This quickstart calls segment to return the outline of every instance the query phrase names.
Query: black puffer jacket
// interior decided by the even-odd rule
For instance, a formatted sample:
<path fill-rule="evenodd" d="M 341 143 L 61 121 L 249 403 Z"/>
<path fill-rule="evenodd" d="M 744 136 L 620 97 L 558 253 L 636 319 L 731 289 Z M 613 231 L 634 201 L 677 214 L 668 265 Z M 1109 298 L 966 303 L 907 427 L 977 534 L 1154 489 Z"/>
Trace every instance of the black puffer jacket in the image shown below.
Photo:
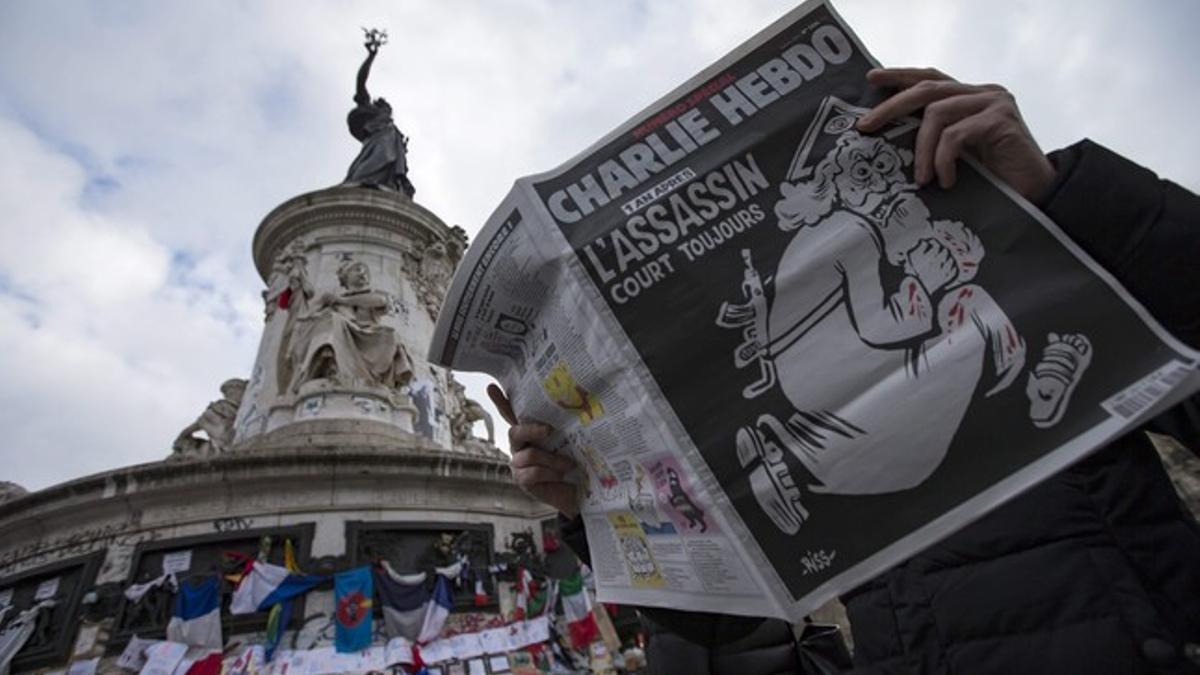
<path fill-rule="evenodd" d="M 1200 527 L 1184 512 L 1145 433 L 1128 435 L 993 512 L 976 523 L 844 597 L 855 637 L 857 673 L 1086 673 L 1200 673 Z M 1060 177 L 1043 209 L 1180 339 L 1200 346 L 1200 198 L 1093 143 L 1086 141 L 1054 155 Z M 1197 447 L 1195 408 L 1182 407 L 1157 421 L 1158 427 Z"/>
<path fill-rule="evenodd" d="M 706 640 L 687 639 L 677 632 L 662 627 L 653 620 L 652 609 L 650 614 L 643 614 L 642 622 L 648 633 L 646 653 L 648 675 L 793 675 L 800 672 L 794 637 L 790 624 L 778 619 L 763 620 L 750 633 L 730 642 L 727 636 L 712 635 Z M 721 623 L 720 619 L 711 625 L 720 631 Z"/>

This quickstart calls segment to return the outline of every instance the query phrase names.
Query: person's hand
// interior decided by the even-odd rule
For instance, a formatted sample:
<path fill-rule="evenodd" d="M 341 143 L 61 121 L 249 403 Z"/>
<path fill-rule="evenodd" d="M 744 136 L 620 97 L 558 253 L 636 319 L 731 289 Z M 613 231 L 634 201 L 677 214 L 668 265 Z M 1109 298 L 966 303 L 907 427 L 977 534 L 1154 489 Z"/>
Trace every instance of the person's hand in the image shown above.
<path fill-rule="evenodd" d="M 958 278 L 959 271 L 956 263 L 949 249 L 940 242 L 934 239 L 924 239 L 908 253 L 907 260 L 909 270 L 920 282 L 928 294 L 936 292 Z"/>
<path fill-rule="evenodd" d="M 515 481 L 521 489 L 535 498 L 553 507 L 569 518 L 574 518 L 578 513 L 578 499 L 576 486 L 567 480 L 567 474 L 577 466 L 570 457 L 545 450 L 541 446 L 554 430 L 550 426 L 535 422 L 519 423 L 506 394 L 497 386 L 489 384 L 487 392 L 503 418 L 510 423 L 509 437 L 512 454 L 510 463 Z"/>
<path fill-rule="evenodd" d="M 924 111 L 915 146 L 915 178 L 920 185 L 928 184 L 936 174 L 942 188 L 952 187 L 956 180 L 956 162 L 964 150 L 968 150 L 989 170 L 1030 201 L 1038 200 L 1054 182 L 1055 170 L 1037 144 L 1023 121 L 1013 96 L 1000 85 L 974 85 L 961 83 L 935 69 L 887 68 L 870 70 L 866 79 L 874 86 L 899 90 L 858 121 L 858 130 L 868 132 L 876 131 L 895 118 Z"/>

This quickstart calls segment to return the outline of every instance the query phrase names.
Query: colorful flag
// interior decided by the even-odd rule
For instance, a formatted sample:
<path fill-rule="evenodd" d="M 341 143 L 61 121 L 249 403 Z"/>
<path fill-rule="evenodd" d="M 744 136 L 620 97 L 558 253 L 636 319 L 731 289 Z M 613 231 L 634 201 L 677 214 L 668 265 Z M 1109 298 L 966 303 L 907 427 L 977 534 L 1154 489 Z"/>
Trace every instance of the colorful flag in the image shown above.
<path fill-rule="evenodd" d="M 474 605 L 477 607 L 482 607 L 487 605 L 489 601 L 489 598 L 484 585 L 483 579 L 477 576 L 474 578 Z"/>
<path fill-rule="evenodd" d="M 264 655 L 267 662 L 271 661 L 291 618 L 292 603 L 294 599 L 288 599 L 277 603 L 271 607 L 266 628 L 264 644 Z"/>
<path fill-rule="evenodd" d="M 184 583 L 179 585 L 175 600 L 172 616 L 168 624 L 166 634 L 169 641 L 202 647 L 221 649 L 224 645 L 221 633 L 219 580 L 215 577 L 210 577 L 195 585 Z"/>
<path fill-rule="evenodd" d="M 264 655 L 267 662 L 271 661 L 291 618 L 292 605 L 293 599 L 288 599 L 273 605 L 270 611 L 265 636 Z M 289 537 L 285 540 L 284 553 L 284 566 L 291 574 L 303 575 L 296 559 L 292 541 Z"/>
<path fill-rule="evenodd" d="M 336 610 L 335 609 L 336 622 L 335 643 L 336 651 L 340 653 L 357 652 L 370 646 L 372 634 L 372 600 L 374 593 L 370 566 L 364 566 L 336 574 L 334 578 Z"/>
<path fill-rule="evenodd" d="M 295 574 L 302 574 L 295 556 L 292 540 L 290 538 L 285 540 L 285 563 L 284 565 L 287 570 Z"/>
<path fill-rule="evenodd" d="M 592 611 L 592 605 L 590 597 L 585 587 L 581 573 L 577 572 L 569 578 L 562 580 L 559 585 L 559 593 L 562 600 L 564 618 L 567 622 L 572 646 L 577 649 L 583 649 L 598 637 L 598 629 Z"/>
<path fill-rule="evenodd" d="M 425 574 L 403 576 L 394 574 L 386 567 L 376 568 L 376 583 L 378 594 L 382 604 L 386 630 L 389 637 L 394 638 L 401 637 L 411 642 L 415 642 L 421 632 L 430 595 L 425 586 Z"/>
<path fill-rule="evenodd" d="M 289 572 L 287 568 L 259 561 L 254 561 L 234 592 L 230 606 L 230 612 L 235 615 L 246 614 L 268 610 L 274 605 L 307 592 L 328 578 L 320 576 L 296 574 Z"/>
<path fill-rule="evenodd" d="M 531 595 L 536 592 L 536 585 L 533 580 L 532 574 L 524 567 L 520 567 L 517 572 L 516 593 L 516 608 L 513 615 L 513 620 L 522 620 L 532 615 L 528 612 Z"/>
<path fill-rule="evenodd" d="M 557 581 L 549 579 L 543 584 L 536 584 L 530 582 L 530 587 L 535 589 L 529 596 L 524 618 L 528 620 L 541 615 L 548 611 L 552 612 L 557 598 Z"/>

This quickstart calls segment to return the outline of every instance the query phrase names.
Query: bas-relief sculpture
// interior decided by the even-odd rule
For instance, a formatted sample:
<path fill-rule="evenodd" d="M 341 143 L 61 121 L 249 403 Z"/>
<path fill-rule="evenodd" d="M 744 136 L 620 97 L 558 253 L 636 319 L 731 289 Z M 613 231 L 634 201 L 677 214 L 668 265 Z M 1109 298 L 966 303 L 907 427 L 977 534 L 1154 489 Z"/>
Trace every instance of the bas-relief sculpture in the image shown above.
<path fill-rule="evenodd" d="M 234 435 L 234 422 L 248 382 L 244 379 L 235 378 L 225 381 L 220 388 L 223 398 L 209 404 L 201 415 L 190 425 L 180 432 L 173 445 L 173 458 L 200 458 L 212 456 L 229 451 Z M 196 437 L 197 432 L 203 432 L 207 437 Z"/>
<path fill-rule="evenodd" d="M 419 300 L 429 314 L 432 320 L 436 320 L 437 315 L 443 301 L 454 267 L 450 260 L 445 246 L 440 242 L 434 242 L 418 251 L 417 273 L 414 277 L 414 288 Z"/>
<path fill-rule="evenodd" d="M 288 382 L 284 394 L 297 394 L 309 382 L 352 388 L 375 387 L 397 390 L 407 384 L 412 375 L 412 363 L 394 329 L 381 323 L 381 318 L 391 311 L 392 301 L 387 293 L 371 288 L 370 272 L 366 263 L 346 257 L 336 271 L 340 289 L 335 292 L 324 292 L 289 309 L 292 313 L 285 328 L 281 350 L 280 382 Z"/>
<path fill-rule="evenodd" d="M 363 144 L 360 152 L 349 168 L 344 184 L 390 190 L 402 193 L 411 198 L 416 191 L 407 175 L 407 138 L 394 125 L 391 105 L 382 97 L 372 100 L 366 86 L 371 67 L 380 47 L 388 41 L 386 32 L 372 29 L 366 32 L 365 46 L 368 54 L 357 73 L 355 99 L 356 107 L 347 115 L 347 123 L 351 134 Z"/>
<path fill-rule="evenodd" d="M 406 254 L 405 269 L 412 283 L 415 295 L 430 317 L 431 321 L 435 321 L 455 270 L 467 245 L 466 231 L 456 225 L 451 231 L 451 236 L 447 242 L 435 241 L 427 244 L 417 243 L 412 251 Z"/>

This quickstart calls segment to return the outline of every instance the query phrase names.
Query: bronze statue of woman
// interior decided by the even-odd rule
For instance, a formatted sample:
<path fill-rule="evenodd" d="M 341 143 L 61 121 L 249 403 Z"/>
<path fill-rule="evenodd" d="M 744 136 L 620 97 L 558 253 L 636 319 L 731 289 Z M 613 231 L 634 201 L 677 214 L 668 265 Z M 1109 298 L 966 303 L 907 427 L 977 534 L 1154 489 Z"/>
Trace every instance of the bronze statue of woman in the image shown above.
<path fill-rule="evenodd" d="M 386 32 L 372 29 L 366 32 L 365 46 L 368 54 L 357 74 L 355 101 L 356 107 L 348 113 L 347 122 L 351 134 L 362 143 L 362 149 L 351 165 L 343 184 L 378 188 L 401 192 L 411 198 L 416 191 L 407 176 L 408 169 L 406 159 L 407 139 L 393 123 L 391 106 L 381 97 L 372 101 L 366 87 L 369 72 L 380 46 L 386 42 Z"/>

